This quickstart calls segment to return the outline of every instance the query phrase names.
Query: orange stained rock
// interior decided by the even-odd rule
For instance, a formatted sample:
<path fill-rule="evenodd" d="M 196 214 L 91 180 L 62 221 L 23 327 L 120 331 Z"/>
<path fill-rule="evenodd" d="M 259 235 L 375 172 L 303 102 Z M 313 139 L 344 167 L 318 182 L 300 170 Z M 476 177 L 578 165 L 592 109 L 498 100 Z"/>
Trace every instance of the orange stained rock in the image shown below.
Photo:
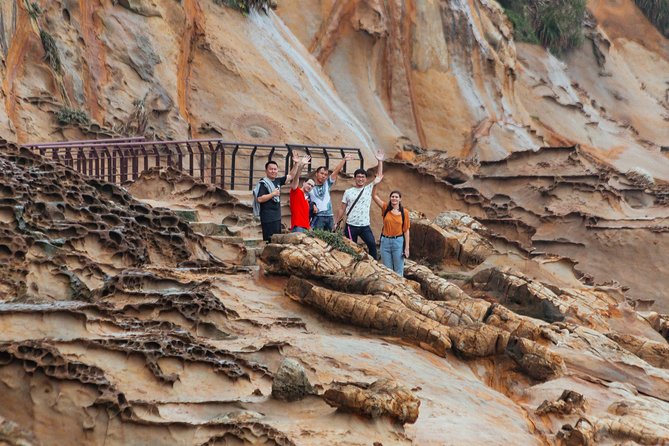
<path fill-rule="evenodd" d="M 609 38 L 613 40 L 619 39 L 632 40 L 663 57 L 665 60 L 669 61 L 669 48 L 666 44 L 666 39 L 648 20 L 637 6 L 633 0 L 614 1 L 606 0 L 588 0 L 588 7 L 601 27 Z"/>
<path fill-rule="evenodd" d="M 188 97 L 189 81 L 191 71 L 192 53 L 194 45 L 204 32 L 199 22 L 203 20 L 202 12 L 198 4 L 197 0 L 184 0 L 183 5 L 186 19 L 177 64 L 177 85 L 178 103 L 179 111 L 182 116 L 189 124 L 190 136 L 195 137 L 194 131 L 197 126 L 193 125 L 189 109 L 189 101 Z"/>
<path fill-rule="evenodd" d="M 335 1 L 332 9 L 323 22 L 320 27 L 308 49 L 323 66 L 325 64 L 340 37 L 342 27 L 344 22 L 350 18 L 355 8 L 356 0 L 340 1 Z"/>
<path fill-rule="evenodd" d="M 17 81 L 23 73 L 26 55 L 32 45 L 38 45 L 39 40 L 39 36 L 35 34 L 35 29 L 25 8 L 24 2 L 18 2 L 18 14 L 15 33 L 11 41 L 6 58 L 6 75 L 3 84 L 3 88 L 5 95 L 5 105 L 9 120 L 14 124 L 17 134 L 17 140 L 22 141 L 24 137 L 25 130 L 19 125 L 21 121 L 18 116 L 17 104 L 18 100 L 16 90 L 18 86 Z M 43 50 L 38 51 L 43 57 Z"/>
<path fill-rule="evenodd" d="M 101 123 L 104 121 L 105 111 L 100 105 L 98 94 L 102 86 L 107 83 L 109 76 L 106 66 L 106 55 L 105 48 L 98 36 L 102 32 L 98 16 L 98 10 L 103 7 L 99 0 L 79 0 L 81 31 L 84 42 L 83 48 L 85 55 L 84 72 L 82 76 L 86 98 L 86 107 L 92 118 Z"/>

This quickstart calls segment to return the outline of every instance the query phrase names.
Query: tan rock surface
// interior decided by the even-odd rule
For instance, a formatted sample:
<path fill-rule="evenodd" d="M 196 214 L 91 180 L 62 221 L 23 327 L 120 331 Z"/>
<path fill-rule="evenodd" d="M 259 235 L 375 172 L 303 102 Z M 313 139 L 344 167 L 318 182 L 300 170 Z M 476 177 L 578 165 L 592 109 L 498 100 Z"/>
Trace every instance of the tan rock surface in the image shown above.
<path fill-rule="evenodd" d="M 304 236 L 281 236 L 264 250 L 267 275 L 239 265 L 255 264 L 257 225 L 248 215 L 248 197 L 231 194 L 173 171 L 153 171 L 123 188 L 81 178 L 75 172 L 2 146 L 0 155 L 0 443 L 23 444 L 201 444 L 442 444 L 669 443 L 669 373 L 667 368 L 669 248 L 669 145 L 666 73 L 669 69 L 669 45 L 631 1 L 589 1 L 585 45 L 559 59 L 537 46 L 513 42 L 511 26 L 496 2 L 325 1 L 280 2 L 277 12 L 242 14 L 209 0 L 40 1 L 40 14 L 29 1 L 0 2 L 0 137 L 19 142 L 140 134 L 152 138 L 212 137 L 256 143 L 305 143 L 361 147 L 368 162 L 377 146 L 404 162 L 386 164 L 381 196 L 398 187 L 408 208 L 425 216 L 414 225 L 412 252 L 425 254 L 420 263 L 407 262 L 407 279 L 400 279 L 366 256 L 356 259 Z M 345 389 L 341 402 L 359 401 L 360 390 L 388 380 L 411 392 L 421 406 L 417 419 L 396 407 L 388 412 L 416 422 L 399 426 L 389 417 L 370 419 L 330 408 L 323 396 L 336 383 L 358 383 Z M 274 373 L 285 357 L 298 358 L 316 393 L 290 404 L 270 398 Z M 557 401 L 566 388 L 583 396 L 587 404 L 577 410 L 534 411 L 545 401 Z M 58 122 L 56 114 L 66 108 L 85 112 L 91 122 Z M 190 225 L 180 216 L 193 211 L 207 223 Z M 376 413 L 367 393 L 355 410 Z M 350 180 L 340 180 L 333 197 L 336 205 Z M 377 236 L 380 218 L 374 208 L 372 222 Z"/>

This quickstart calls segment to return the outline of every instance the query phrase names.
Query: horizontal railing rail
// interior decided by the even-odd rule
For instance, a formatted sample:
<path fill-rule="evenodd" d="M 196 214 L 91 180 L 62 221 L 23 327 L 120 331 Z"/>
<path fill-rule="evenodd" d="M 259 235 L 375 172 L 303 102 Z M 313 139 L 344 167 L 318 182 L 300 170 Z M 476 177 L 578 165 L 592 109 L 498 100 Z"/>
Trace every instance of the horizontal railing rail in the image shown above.
<path fill-rule="evenodd" d="M 117 184 L 138 179 L 141 174 L 151 169 L 168 166 L 184 172 L 206 183 L 216 184 L 225 189 L 252 189 L 257 181 L 264 176 L 265 161 L 273 160 L 282 165 L 285 175 L 292 169 L 294 153 L 311 155 L 312 159 L 307 169 L 307 175 L 319 166 L 323 165 L 329 168 L 334 161 L 339 161 L 348 153 L 355 155 L 360 167 L 365 168 L 361 150 L 356 148 L 292 144 L 278 145 L 231 142 L 218 139 L 200 139 L 175 141 L 147 140 L 140 137 L 103 140 L 72 141 L 31 144 L 23 146 L 42 156 L 73 168 L 82 174 Z"/>
<path fill-rule="evenodd" d="M 84 144 L 103 143 L 125 142 L 138 141 L 142 141 L 146 139 L 142 136 L 135 136 L 137 137 L 115 138 L 104 139 L 86 140 L 75 140 L 54 142 L 42 143 L 28 143 L 23 146 L 30 147 L 58 147 L 75 146 Z"/>

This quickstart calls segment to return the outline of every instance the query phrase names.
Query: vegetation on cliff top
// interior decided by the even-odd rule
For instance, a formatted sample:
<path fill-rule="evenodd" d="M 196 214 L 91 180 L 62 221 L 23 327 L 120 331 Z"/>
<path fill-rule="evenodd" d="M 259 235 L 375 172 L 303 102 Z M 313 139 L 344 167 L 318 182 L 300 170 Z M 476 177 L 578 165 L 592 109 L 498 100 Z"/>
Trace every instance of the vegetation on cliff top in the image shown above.
<path fill-rule="evenodd" d="M 270 9 L 276 9 L 276 0 L 213 0 L 215 4 L 221 5 L 225 5 L 235 9 L 247 15 L 251 10 L 262 11 L 266 12 Z"/>
<path fill-rule="evenodd" d="M 586 0 L 501 0 L 500 4 L 504 7 L 505 13 L 514 26 L 514 35 L 516 40 L 535 44 L 539 43 L 548 48 L 555 54 L 561 54 L 573 48 L 580 46 L 583 40 L 583 24 L 586 8 Z"/>
<path fill-rule="evenodd" d="M 665 37 L 669 37 L 669 0 L 635 0 L 636 4 L 646 16 L 649 20 Z"/>

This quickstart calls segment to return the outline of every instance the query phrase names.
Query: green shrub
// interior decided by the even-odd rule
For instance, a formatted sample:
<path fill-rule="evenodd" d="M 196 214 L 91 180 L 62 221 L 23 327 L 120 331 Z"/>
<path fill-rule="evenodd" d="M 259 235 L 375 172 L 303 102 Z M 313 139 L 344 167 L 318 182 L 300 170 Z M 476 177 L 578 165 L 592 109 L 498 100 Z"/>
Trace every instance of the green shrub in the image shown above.
<path fill-rule="evenodd" d="M 62 66 L 60 58 L 58 49 L 54 38 L 47 32 L 43 30 L 40 30 L 40 36 L 41 40 L 45 53 L 45 60 L 57 73 L 62 74 Z"/>
<path fill-rule="evenodd" d="M 32 19 L 37 19 L 43 12 L 39 4 L 38 4 L 34 2 L 27 5 L 29 15 L 30 15 Z"/>
<path fill-rule="evenodd" d="M 514 27 L 514 38 L 519 41 L 526 42 L 533 44 L 539 44 L 539 41 L 535 33 L 527 14 L 523 12 L 519 12 L 515 10 L 505 8 L 505 12 Z"/>
<path fill-rule="evenodd" d="M 586 8 L 586 0 L 501 0 L 500 2 L 514 27 L 514 36 L 517 40 L 532 43 L 540 43 L 556 54 L 560 54 L 581 45 L 583 38 L 583 24 Z"/>
<path fill-rule="evenodd" d="M 635 0 L 636 5 L 637 5 L 649 20 L 665 37 L 669 37 L 669 0 Z"/>
<path fill-rule="evenodd" d="M 342 233 L 326 231 L 321 229 L 314 229 L 307 232 L 307 235 L 320 239 L 324 241 L 333 248 L 350 255 L 356 259 L 354 260 L 362 260 L 362 255 L 357 252 L 347 244 Z"/>
<path fill-rule="evenodd" d="M 276 9 L 276 0 L 213 0 L 216 4 L 220 5 L 224 5 L 230 7 L 239 11 L 247 15 L 251 10 L 262 11 L 266 12 L 270 9 Z"/>
<path fill-rule="evenodd" d="M 66 125 L 71 125 L 86 126 L 90 124 L 90 120 L 86 113 L 80 110 L 71 109 L 67 107 L 62 107 L 56 114 L 56 118 L 59 124 Z"/>

